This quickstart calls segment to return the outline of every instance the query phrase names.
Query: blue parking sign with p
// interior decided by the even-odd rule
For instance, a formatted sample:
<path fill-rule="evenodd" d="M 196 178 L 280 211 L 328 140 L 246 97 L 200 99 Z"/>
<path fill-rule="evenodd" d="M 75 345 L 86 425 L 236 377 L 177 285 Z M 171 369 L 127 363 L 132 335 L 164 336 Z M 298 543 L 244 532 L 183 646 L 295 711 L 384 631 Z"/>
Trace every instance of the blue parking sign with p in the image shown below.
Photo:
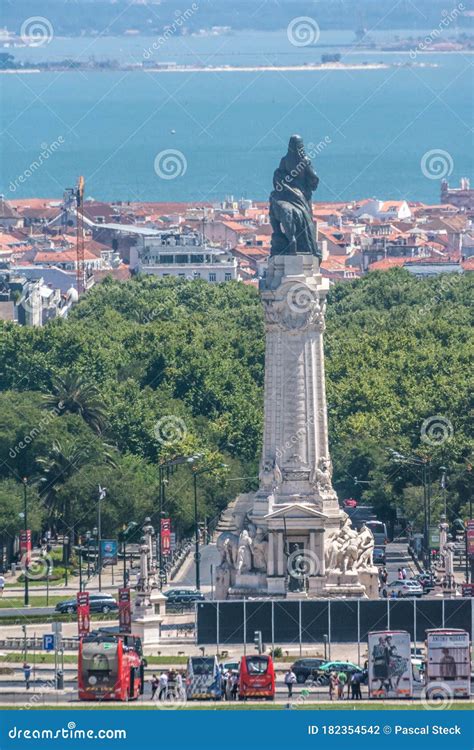
<path fill-rule="evenodd" d="M 55 644 L 55 635 L 53 634 L 44 634 L 43 637 L 43 650 L 47 651 L 51 651 L 54 650 Z"/>

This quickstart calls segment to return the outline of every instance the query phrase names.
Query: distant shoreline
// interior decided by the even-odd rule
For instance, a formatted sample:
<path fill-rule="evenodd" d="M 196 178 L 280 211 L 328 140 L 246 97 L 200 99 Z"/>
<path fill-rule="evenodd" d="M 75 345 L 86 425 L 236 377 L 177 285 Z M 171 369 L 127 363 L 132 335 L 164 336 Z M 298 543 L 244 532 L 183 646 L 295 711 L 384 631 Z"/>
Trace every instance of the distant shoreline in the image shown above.
<path fill-rule="evenodd" d="M 369 63 L 365 64 L 359 63 L 323 63 L 319 64 L 297 65 L 236 66 L 232 65 L 207 66 L 179 65 L 166 67 L 120 66 L 115 67 L 83 66 L 73 68 L 62 65 L 52 65 L 48 67 L 34 68 L 24 68 L 0 70 L 0 73 L 9 74 L 25 74 L 59 72 L 135 72 L 161 74 L 176 73 L 216 73 L 239 72 L 310 72 L 348 70 L 352 71 L 363 70 L 375 70 L 388 69 L 394 67 L 407 67 L 428 68 L 440 67 L 435 63 Z"/>

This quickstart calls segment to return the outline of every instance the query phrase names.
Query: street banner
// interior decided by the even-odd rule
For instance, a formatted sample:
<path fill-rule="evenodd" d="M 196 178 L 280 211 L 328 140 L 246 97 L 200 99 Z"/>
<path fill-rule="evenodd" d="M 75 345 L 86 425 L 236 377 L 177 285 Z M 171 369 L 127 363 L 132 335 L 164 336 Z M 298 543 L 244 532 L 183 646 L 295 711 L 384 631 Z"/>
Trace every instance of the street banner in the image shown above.
<path fill-rule="evenodd" d="M 474 520 L 467 520 L 467 531 L 466 529 L 467 537 L 467 553 L 469 557 L 474 557 Z"/>
<path fill-rule="evenodd" d="M 413 694 L 411 657 L 411 645 L 410 634 L 405 631 L 373 631 L 368 634 L 368 681 L 370 698 L 411 698 Z"/>
<path fill-rule="evenodd" d="M 89 592 L 78 592 L 76 596 L 77 608 L 78 634 L 80 638 L 89 634 L 90 630 L 90 613 Z"/>
<path fill-rule="evenodd" d="M 169 556 L 171 553 L 171 521 L 168 517 L 161 520 L 161 547 L 163 556 Z"/>
<path fill-rule="evenodd" d="M 20 548 L 20 556 L 23 561 L 27 564 L 30 562 L 31 558 L 32 543 L 31 542 L 31 530 L 21 530 L 19 534 Z"/>
<path fill-rule="evenodd" d="M 119 628 L 120 632 L 129 633 L 131 632 L 131 599 L 130 588 L 124 587 L 119 589 L 118 595 L 119 617 Z"/>
<path fill-rule="evenodd" d="M 118 561 L 118 542 L 115 540 L 106 540 L 102 539 L 100 543 L 101 555 L 101 561 L 103 566 L 110 565 L 116 565 Z"/>
<path fill-rule="evenodd" d="M 432 550 L 439 550 L 440 546 L 440 535 L 439 526 L 434 525 L 429 527 L 429 548 Z"/>

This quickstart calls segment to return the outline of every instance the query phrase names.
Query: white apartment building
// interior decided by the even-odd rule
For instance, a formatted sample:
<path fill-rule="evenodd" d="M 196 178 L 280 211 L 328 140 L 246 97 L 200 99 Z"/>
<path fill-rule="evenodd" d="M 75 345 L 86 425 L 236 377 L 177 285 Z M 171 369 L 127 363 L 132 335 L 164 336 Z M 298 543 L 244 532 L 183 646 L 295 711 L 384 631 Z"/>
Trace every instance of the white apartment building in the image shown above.
<path fill-rule="evenodd" d="M 172 276 L 190 279 L 202 279 L 212 283 L 224 282 L 239 279 L 238 268 L 238 261 L 227 251 L 204 242 L 200 234 L 192 232 L 187 234 L 182 234 L 176 231 L 168 230 L 138 237 L 136 245 L 130 250 L 130 266 L 132 270 L 142 273 L 161 277 Z"/>

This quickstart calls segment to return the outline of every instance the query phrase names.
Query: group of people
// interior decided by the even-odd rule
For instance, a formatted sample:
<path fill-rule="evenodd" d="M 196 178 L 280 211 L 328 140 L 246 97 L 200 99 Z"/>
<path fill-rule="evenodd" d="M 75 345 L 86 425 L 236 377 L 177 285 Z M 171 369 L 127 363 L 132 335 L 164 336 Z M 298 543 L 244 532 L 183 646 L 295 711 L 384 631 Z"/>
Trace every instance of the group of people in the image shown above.
<path fill-rule="evenodd" d="M 365 681 L 367 674 L 365 671 L 352 673 L 341 671 L 338 673 L 334 671 L 329 674 L 329 697 L 331 701 L 336 700 L 344 700 L 344 695 L 347 688 L 347 699 L 358 700 L 362 699 L 361 685 Z"/>
<path fill-rule="evenodd" d="M 222 692 L 225 700 L 236 701 L 238 697 L 239 683 L 239 675 L 238 671 L 234 670 L 228 670 L 222 673 Z"/>
<path fill-rule="evenodd" d="M 185 700 L 185 692 L 183 676 L 181 672 L 172 669 L 168 671 L 162 671 L 160 675 L 153 674 L 151 682 L 151 700 L 158 700 L 163 702 L 169 700 Z"/>
<path fill-rule="evenodd" d="M 344 694 L 347 687 L 347 699 L 358 700 L 362 699 L 361 684 L 367 679 L 367 670 L 352 674 L 344 671 L 337 672 L 333 670 L 329 676 L 329 697 L 331 701 L 336 700 L 344 700 Z M 285 672 L 284 681 L 288 691 L 288 698 L 292 698 L 293 694 L 293 687 L 297 681 L 297 678 L 291 667 Z"/>

